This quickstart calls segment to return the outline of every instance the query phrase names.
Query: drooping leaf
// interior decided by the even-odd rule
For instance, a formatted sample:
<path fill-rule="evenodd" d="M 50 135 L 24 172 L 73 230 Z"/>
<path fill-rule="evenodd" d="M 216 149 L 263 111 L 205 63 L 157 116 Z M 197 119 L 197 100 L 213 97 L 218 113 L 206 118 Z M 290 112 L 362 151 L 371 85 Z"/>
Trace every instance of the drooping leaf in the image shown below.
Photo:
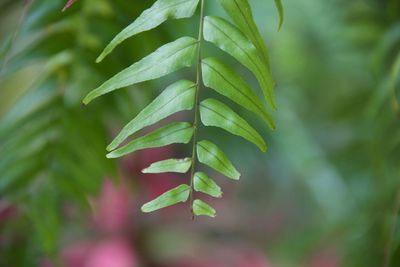
<path fill-rule="evenodd" d="M 148 56 L 117 74 L 113 77 L 91 92 L 84 98 L 83 103 L 87 104 L 94 99 L 109 92 L 134 84 L 162 77 L 180 69 L 191 65 L 195 54 L 198 43 L 196 39 L 189 37 L 183 37 L 165 45 L 164 45 Z"/>
<path fill-rule="evenodd" d="M 205 173 L 201 172 L 197 172 L 194 176 L 194 190 L 198 192 L 201 192 L 210 195 L 210 196 L 218 198 L 222 196 L 222 192 L 220 187 L 217 185 L 215 181 L 208 177 Z"/>
<path fill-rule="evenodd" d="M 247 122 L 230 108 L 226 105 L 219 101 L 214 99 L 206 99 L 200 103 L 200 111 L 201 119 L 202 123 L 206 126 L 213 126 L 221 128 L 235 135 L 240 136 L 249 141 L 255 144 L 261 150 L 265 152 L 267 147 L 263 139 L 254 128 L 250 126 Z"/>
<path fill-rule="evenodd" d="M 107 154 L 107 158 L 117 158 L 136 151 L 139 150 L 150 148 L 160 147 L 176 143 L 182 143 L 187 144 L 191 140 L 193 133 L 193 128 L 191 124 L 186 122 L 175 122 L 163 127 L 142 137 L 140 137 L 130 142 L 126 145 Z"/>
<path fill-rule="evenodd" d="M 198 160 L 202 163 L 208 166 L 230 178 L 236 180 L 240 179 L 240 173 L 236 169 L 228 158 L 221 149 L 219 149 L 214 143 L 204 140 L 197 143 L 197 152 Z"/>
<path fill-rule="evenodd" d="M 213 43 L 218 47 L 229 54 L 250 70 L 256 77 L 259 82 L 266 100 L 274 110 L 276 106 L 274 94 L 274 87 L 275 85 L 270 72 L 258 54 L 256 47 L 252 44 L 242 32 L 233 25 L 222 18 L 208 16 L 204 18 L 204 39 Z"/>
<path fill-rule="evenodd" d="M 284 11 L 283 7 L 282 0 L 275 0 L 275 4 L 277 8 L 279 16 L 279 24 L 278 28 L 279 30 L 282 26 L 284 21 Z"/>
<path fill-rule="evenodd" d="M 137 19 L 117 35 L 114 38 L 107 46 L 95 62 L 100 62 L 117 46 L 125 40 L 139 33 L 150 30 L 155 28 L 164 22 L 170 19 L 179 19 L 191 17 L 194 13 L 198 4 L 199 0 L 158 0 L 148 9 L 143 12 Z"/>
<path fill-rule="evenodd" d="M 223 95 L 245 108 L 257 114 L 273 129 L 275 129 L 275 125 L 271 115 L 267 111 L 257 96 L 246 83 L 242 80 L 238 74 L 234 72 L 231 68 L 224 64 L 216 58 L 207 58 L 202 60 L 203 80 L 205 85 Z"/>
<path fill-rule="evenodd" d="M 259 52 L 263 59 L 263 60 L 269 70 L 269 56 L 267 48 L 263 39 L 254 20 L 250 4 L 249 4 L 248 0 L 218 0 L 223 7 L 227 14 L 231 17 L 234 22 L 238 27 L 248 38 L 255 46 Z"/>
<path fill-rule="evenodd" d="M 129 136 L 144 128 L 145 127 L 153 124 L 177 112 L 185 110 L 190 110 L 193 108 L 195 95 L 195 89 L 196 85 L 192 82 L 184 80 L 181 80 L 169 86 L 131 121 L 126 125 L 107 148 L 110 151 L 117 147 Z"/>
<path fill-rule="evenodd" d="M 182 159 L 169 159 L 153 163 L 148 167 L 142 170 L 142 173 L 164 173 L 168 172 L 181 173 L 186 173 L 190 168 L 192 164 L 192 159 L 190 158 L 186 158 Z"/>
<path fill-rule="evenodd" d="M 200 216 L 202 215 L 211 217 L 215 217 L 216 213 L 215 209 L 213 208 L 208 204 L 201 200 L 197 199 L 193 201 L 193 212 L 196 216 Z"/>
<path fill-rule="evenodd" d="M 190 193 L 190 186 L 186 185 L 187 184 L 183 184 L 171 190 L 164 193 L 155 199 L 147 203 L 142 206 L 141 210 L 146 213 L 152 212 L 166 207 L 174 205 L 178 203 L 187 201 L 188 198 Z"/>

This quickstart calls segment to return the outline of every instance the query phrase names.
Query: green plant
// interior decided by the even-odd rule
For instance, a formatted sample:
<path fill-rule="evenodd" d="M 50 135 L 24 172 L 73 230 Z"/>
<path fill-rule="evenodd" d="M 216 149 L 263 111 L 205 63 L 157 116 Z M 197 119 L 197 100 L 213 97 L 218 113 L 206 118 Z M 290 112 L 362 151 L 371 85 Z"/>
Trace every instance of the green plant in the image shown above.
<path fill-rule="evenodd" d="M 194 191 L 201 192 L 217 198 L 222 195 L 220 187 L 206 174 L 198 171 L 197 162 L 204 164 L 234 180 L 239 179 L 240 174 L 220 148 L 210 141 L 199 139 L 200 119 L 204 126 L 214 126 L 241 137 L 253 143 L 262 151 L 266 151 L 267 146 L 260 134 L 244 119 L 227 105 L 218 100 L 211 98 L 201 100 L 200 94 L 203 89 L 210 88 L 248 110 L 260 116 L 270 128 L 274 128 L 274 122 L 268 110 L 246 82 L 230 67 L 214 57 L 203 58 L 202 48 L 205 41 L 209 42 L 230 55 L 253 73 L 259 83 L 265 98 L 272 110 L 276 109 L 274 94 L 274 83 L 270 69 L 268 52 L 260 33 L 253 19 L 251 8 L 247 0 L 222 0 L 218 1 L 234 23 L 229 22 L 218 16 L 205 16 L 205 0 L 158 0 L 132 23 L 113 39 L 98 58 L 97 62 L 101 61 L 124 40 L 139 33 L 156 28 L 168 19 L 180 19 L 192 17 L 200 5 L 200 19 L 197 39 L 190 37 L 183 37 L 164 45 L 146 57 L 117 74 L 87 95 L 83 101 L 85 105 L 98 97 L 118 89 L 134 84 L 159 78 L 189 66 L 196 60 L 196 81 L 181 80 L 169 86 L 155 99 L 124 127 L 107 148 L 107 158 L 117 158 L 139 150 L 179 143 L 192 144 L 191 155 L 183 159 L 168 159 L 153 164 L 143 171 L 147 173 L 177 172 L 182 173 L 190 172 L 190 179 L 187 184 L 183 184 L 163 194 L 142 207 L 142 212 L 150 212 L 189 200 L 192 214 L 215 217 L 215 210 L 208 204 L 194 197 Z M 129 137 L 171 115 L 178 112 L 193 110 L 193 122 L 173 122 L 141 137 L 135 138 L 126 144 L 122 145 Z M 282 24 L 283 14 L 281 1 L 276 2 L 281 18 L 280 26 Z"/>

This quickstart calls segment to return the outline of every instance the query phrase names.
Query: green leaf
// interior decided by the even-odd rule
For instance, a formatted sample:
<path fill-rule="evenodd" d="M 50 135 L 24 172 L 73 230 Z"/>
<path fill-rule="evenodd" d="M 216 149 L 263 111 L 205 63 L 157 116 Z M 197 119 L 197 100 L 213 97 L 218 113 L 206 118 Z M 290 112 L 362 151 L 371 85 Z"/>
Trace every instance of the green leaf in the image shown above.
<path fill-rule="evenodd" d="M 147 126 L 151 125 L 177 112 L 185 110 L 191 110 L 194 106 L 196 86 L 193 82 L 183 80 L 175 83 L 166 88 L 156 99 L 145 108 L 131 121 L 127 124 L 107 148 L 108 152 L 119 146 L 126 138 Z"/>
<path fill-rule="evenodd" d="M 250 4 L 249 4 L 248 0 L 218 0 L 223 7 L 227 14 L 231 17 L 234 22 L 238 27 L 249 39 L 255 46 L 258 50 L 262 57 L 268 69 L 269 69 L 269 56 L 267 48 L 263 39 L 254 20 Z"/>
<path fill-rule="evenodd" d="M 203 81 L 206 86 L 227 97 L 238 104 L 260 116 L 272 129 L 275 129 L 275 125 L 272 118 L 256 95 L 246 83 L 241 79 L 239 75 L 232 70 L 232 69 L 215 58 L 207 58 L 202 60 Z"/>
<path fill-rule="evenodd" d="M 148 167 L 142 170 L 142 173 L 164 173 L 168 172 L 181 173 L 186 173 L 190 168 L 192 164 L 192 159 L 190 158 L 185 158 L 183 159 L 169 159 L 157 162 L 152 164 Z"/>
<path fill-rule="evenodd" d="M 83 103 L 87 104 L 97 97 L 118 89 L 134 84 L 159 78 L 185 67 L 189 67 L 193 61 L 198 43 L 196 39 L 189 37 L 183 37 L 161 47 L 148 56 L 117 74 L 113 77 L 91 92 L 84 98 Z"/>
<path fill-rule="evenodd" d="M 202 163 L 208 166 L 230 178 L 236 180 L 240 179 L 240 174 L 235 168 L 231 162 L 223 152 L 216 145 L 209 141 L 204 140 L 197 143 L 197 152 L 198 160 Z"/>
<path fill-rule="evenodd" d="M 216 216 L 216 212 L 214 208 L 213 208 L 202 200 L 196 199 L 193 203 L 193 213 L 197 216 L 206 215 L 204 216 L 214 217 Z"/>
<path fill-rule="evenodd" d="M 281 29 L 282 26 L 284 21 L 284 11 L 283 7 L 282 0 L 275 0 L 275 4 L 277 8 L 279 15 L 279 24 L 278 29 Z"/>
<path fill-rule="evenodd" d="M 274 110 L 276 106 L 274 94 L 274 88 L 275 84 L 273 80 L 270 72 L 259 55 L 256 48 L 247 38 L 243 33 L 232 24 L 221 18 L 207 16 L 204 20 L 204 39 L 213 43 L 218 47 L 229 54 L 250 70 L 256 77 L 259 82 L 266 100 Z"/>
<path fill-rule="evenodd" d="M 213 126 L 221 128 L 235 135 L 240 136 L 249 141 L 253 143 L 257 146 L 264 152 L 266 151 L 267 147 L 263 139 L 254 128 L 253 128 L 241 117 L 226 105 L 219 101 L 214 99 L 206 99 L 200 103 L 200 111 L 201 119 L 202 123 L 206 126 Z"/>
<path fill-rule="evenodd" d="M 175 122 L 163 127 L 142 137 L 137 138 L 126 145 L 122 147 L 107 154 L 107 158 L 117 158 L 136 151 L 139 150 L 150 148 L 160 147 L 176 143 L 182 143 L 186 144 L 190 142 L 193 134 L 193 128 L 191 124 L 186 122 Z"/>
<path fill-rule="evenodd" d="M 150 8 L 146 10 L 132 23 L 117 35 L 115 37 L 107 46 L 95 62 L 100 62 L 117 46 L 125 40 L 139 33 L 150 30 L 155 28 L 164 22 L 170 19 L 179 19 L 191 17 L 194 13 L 198 5 L 199 0 L 157 0 Z"/>
<path fill-rule="evenodd" d="M 197 172 L 194 176 L 194 189 L 195 191 L 204 193 L 217 198 L 222 197 L 222 193 L 221 188 L 217 185 L 215 181 L 208 177 L 205 173 L 201 172 Z"/>
<path fill-rule="evenodd" d="M 164 193 L 155 199 L 147 203 L 142 206 L 141 211 L 147 213 L 152 212 L 166 207 L 174 205 L 181 202 L 186 202 L 189 196 L 191 188 L 187 184 L 183 184 L 171 190 Z"/>

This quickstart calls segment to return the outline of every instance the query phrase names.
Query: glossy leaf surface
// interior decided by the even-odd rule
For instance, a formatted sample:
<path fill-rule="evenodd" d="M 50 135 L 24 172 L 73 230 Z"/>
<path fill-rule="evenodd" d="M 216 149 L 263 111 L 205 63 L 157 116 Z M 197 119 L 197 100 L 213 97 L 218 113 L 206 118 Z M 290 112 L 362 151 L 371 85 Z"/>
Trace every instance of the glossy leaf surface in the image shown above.
<path fill-rule="evenodd" d="M 150 30 L 155 28 L 164 22 L 170 19 L 179 19 L 191 17 L 195 11 L 198 4 L 199 0 L 158 0 L 148 9 L 143 12 L 137 19 L 118 34 L 114 38 L 107 46 L 95 62 L 100 62 L 117 46 L 125 40 L 139 33 Z"/>
<path fill-rule="evenodd" d="M 201 216 L 201 215 L 205 216 L 214 217 L 216 216 L 216 212 L 214 208 L 213 208 L 208 204 L 201 200 L 197 199 L 193 201 L 193 211 L 196 216 Z"/>
<path fill-rule="evenodd" d="M 240 173 L 236 169 L 228 158 L 222 150 L 218 148 L 215 144 L 206 140 L 204 140 L 197 143 L 197 153 L 199 161 L 204 164 L 219 172 L 232 179 L 237 180 L 240 178 Z"/>
<path fill-rule="evenodd" d="M 196 172 L 194 176 L 194 187 L 195 191 L 204 193 L 213 197 L 217 198 L 222 197 L 222 193 L 221 188 L 217 185 L 215 181 L 213 180 L 206 174 L 202 172 Z"/>
<path fill-rule="evenodd" d="M 214 99 L 206 99 L 200 103 L 200 109 L 201 119 L 202 123 L 206 126 L 213 126 L 224 129 L 226 131 L 238 136 L 240 136 L 258 146 L 261 151 L 266 151 L 267 147 L 263 139 L 256 130 L 252 127 L 241 117 L 226 105 L 219 101 Z"/>
<path fill-rule="evenodd" d="M 190 193 L 190 186 L 184 184 L 164 193 L 155 199 L 147 203 L 142 206 L 141 210 L 146 213 L 152 212 L 166 207 L 174 205 L 178 203 L 187 201 L 188 198 Z"/>
<path fill-rule="evenodd" d="M 191 158 L 185 158 L 183 159 L 169 159 L 153 163 L 148 167 L 142 170 L 142 173 L 164 173 L 168 172 L 181 173 L 187 173 L 192 164 L 192 162 Z"/>
<path fill-rule="evenodd" d="M 249 4 L 248 0 L 218 0 L 223 7 L 226 12 L 232 19 L 237 26 L 248 38 L 254 45 L 258 50 L 269 70 L 269 57 L 267 48 L 263 39 L 254 20 L 250 4 Z"/>
<path fill-rule="evenodd" d="M 117 74 L 99 87 L 92 91 L 84 98 L 83 103 L 87 104 L 97 97 L 121 88 L 138 83 L 159 78 L 185 67 L 189 67 L 193 60 L 197 46 L 197 40 L 190 37 L 182 37 L 173 42 L 167 44 L 161 47 L 151 54 Z"/>
<path fill-rule="evenodd" d="M 142 137 L 140 137 L 130 142 L 126 145 L 107 154 L 107 158 L 117 158 L 136 151 L 149 148 L 153 148 L 160 147 L 176 143 L 182 143 L 187 144 L 191 140 L 193 133 L 193 128 L 190 123 L 182 122 L 174 122 Z"/>
<path fill-rule="evenodd" d="M 181 80 L 169 86 L 131 121 L 125 126 L 113 141 L 107 148 L 109 150 L 113 150 L 118 146 L 129 136 L 144 128 L 153 124 L 177 112 L 185 110 L 190 110 L 193 108 L 195 95 L 195 84 L 189 81 Z"/>
<path fill-rule="evenodd" d="M 234 72 L 231 68 L 215 58 L 207 58 L 202 60 L 203 78 L 204 84 L 208 87 L 225 96 L 248 110 L 253 112 L 261 117 L 268 124 L 270 128 L 274 129 L 275 125 L 273 119 L 257 96 L 246 83 L 242 80 L 238 74 Z"/>
<path fill-rule="evenodd" d="M 218 47 L 229 54 L 250 70 L 256 77 L 259 82 L 266 100 L 274 110 L 276 106 L 274 94 L 274 87 L 275 85 L 270 72 L 261 58 L 260 58 L 256 48 L 238 28 L 222 18 L 207 16 L 204 20 L 204 39 L 213 43 Z"/>

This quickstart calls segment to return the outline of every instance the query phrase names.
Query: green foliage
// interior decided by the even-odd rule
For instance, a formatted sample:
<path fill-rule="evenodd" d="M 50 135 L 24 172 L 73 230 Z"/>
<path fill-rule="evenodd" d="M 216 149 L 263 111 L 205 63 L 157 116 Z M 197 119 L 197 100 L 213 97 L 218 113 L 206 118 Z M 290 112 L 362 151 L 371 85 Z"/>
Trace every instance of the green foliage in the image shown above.
<path fill-rule="evenodd" d="M 143 212 L 150 212 L 182 202 L 190 201 L 192 214 L 215 217 L 215 210 L 203 201 L 193 198 L 194 191 L 201 192 L 214 197 L 221 197 L 222 193 L 220 187 L 203 172 L 198 172 L 197 161 L 206 165 L 232 179 L 238 180 L 240 175 L 223 151 L 210 141 L 199 141 L 200 118 L 203 125 L 217 127 L 252 142 L 262 151 L 266 151 L 267 145 L 259 133 L 243 118 L 227 105 L 216 99 L 200 100 L 200 91 L 210 88 L 250 111 L 260 116 L 270 128 L 274 128 L 274 122 L 268 110 L 246 82 L 230 68 L 215 58 L 203 58 L 202 47 L 205 41 L 212 43 L 218 48 L 233 57 L 254 74 L 258 81 L 266 100 L 272 109 L 276 109 L 274 94 L 274 82 L 271 75 L 267 48 L 254 21 L 250 5 L 247 0 L 220 0 L 219 2 L 235 24 L 214 16 L 205 16 L 206 0 L 158 0 L 112 40 L 98 58 L 97 62 L 101 61 L 123 41 L 139 33 L 153 29 L 170 19 L 191 18 L 200 5 L 199 39 L 186 36 L 164 45 L 146 57 L 122 71 L 89 93 L 82 101 L 86 104 L 100 96 L 121 88 L 146 81 L 157 79 L 192 65 L 197 53 L 196 82 L 181 80 L 168 87 L 123 128 L 107 148 L 107 158 L 117 158 L 139 150 L 179 143 L 187 144 L 192 141 L 192 155 L 182 160 L 176 159 L 168 159 L 154 163 L 142 172 L 147 173 L 177 172 L 182 173 L 190 172 L 188 182 L 163 194 L 142 207 Z M 121 147 L 122 143 L 138 132 L 177 112 L 194 109 L 192 122 L 179 122 L 171 123 L 141 137 L 137 137 Z M 279 11 L 282 23 L 283 16 L 281 1 L 276 1 Z"/>
<path fill-rule="evenodd" d="M 195 89 L 196 85 L 192 82 L 188 81 L 178 81 L 178 82 L 168 87 L 130 122 L 124 127 L 118 135 L 108 147 L 107 150 L 112 150 L 119 146 L 126 138 L 147 126 L 151 125 L 175 113 L 180 111 L 193 109 L 195 98 Z"/>
<path fill-rule="evenodd" d="M 164 173 L 168 172 L 183 173 L 187 173 L 190 168 L 192 164 L 192 159 L 190 158 L 187 158 L 183 159 L 169 159 L 153 163 L 148 167 L 142 170 L 142 173 Z"/>
<path fill-rule="evenodd" d="M 147 203 L 142 206 L 141 210 L 146 213 L 155 211 L 178 203 L 187 201 L 189 197 L 191 189 L 190 186 L 186 185 L 187 184 L 183 184 L 169 191 L 168 191 L 161 195 L 157 198 Z"/>
<path fill-rule="evenodd" d="M 156 130 L 146 135 L 133 140 L 126 145 L 119 148 L 107 154 L 107 158 L 114 158 L 121 157 L 127 154 L 143 149 L 160 147 L 168 145 L 177 143 L 181 143 L 185 144 L 189 143 L 192 138 L 194 129 L 190 123 L 184 122 L 175 122 Z"/>
<path fill-rule="evenodd" d="M 201 192 L 216 198 L 222 197 L 222 193 L 221 188 L 216 184 L 217 183 L 205 174 L 206 173 L 200 172 L 196 172 L 194 176 L 194 190 L 198 192 Z"/>
<path fill-rule="evenodd" d="M 139 33 L 150 30 L 155 28 L 167 20 L 172 19 L 179 19 L 191 17 L 194 13 L 198 4 L 199 0 L 162 0 L 154 2 L 154 5 L 145 11 L 131 24 L 122 31 L 110 42 L 96 61 L 100 62 L 117 46 L 125 40 Z"/>
<path fill-rule="evenodd" d="M 87 95 L 83 101 L 85 105 L 94 99 L 100 96 L 110 92 L 127 86 L 161 77 L 185 67 L 189 67 L 193 61 L 198 43 L 196 39 L 189 37 L 184 37 L 163 46 L 145 58 L 119 73 L 99 87 Z"/>
<path fill-rule="evenodd" d="M 224 153 L 224 152 L 211 142 L 206 140 L 197 142 L 197 154 L 198 160 L 202 163 L 232 179 L 237 180 L 240 178 L 240 174 L 233 165 L 232 163 Z"/>
<path fill-rule="evenodd" d="M 215 209 L 213 208 L 208 204 L 201 200 L 197 199 L 193 201 L 192 210 L 193 208 L 193 214 L 197 216 L 203 215 L 211 217 L 215 217 L 216 213 Z"/>

